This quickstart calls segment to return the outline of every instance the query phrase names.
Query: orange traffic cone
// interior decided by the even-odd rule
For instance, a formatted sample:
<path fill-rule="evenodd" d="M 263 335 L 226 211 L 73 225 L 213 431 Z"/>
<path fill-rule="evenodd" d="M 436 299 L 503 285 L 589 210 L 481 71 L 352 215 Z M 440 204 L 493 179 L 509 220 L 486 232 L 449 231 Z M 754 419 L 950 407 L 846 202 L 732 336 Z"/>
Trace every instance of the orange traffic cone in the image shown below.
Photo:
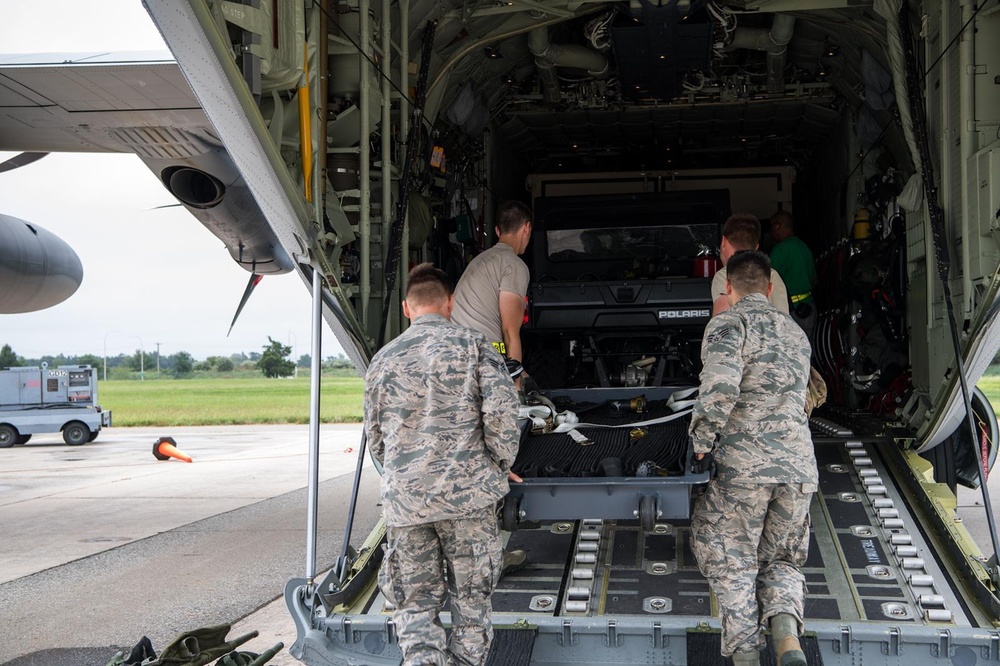
<path fill-rule="evenodd" d="M 165 437 L 157 440 L 153 446 L 152 453 L 156 459 L 163 461 L 173 458 L 189 463 L 193 462 L 192 458 L 180 451 L 174 445 L 177 443 L 171 437 Z"/>

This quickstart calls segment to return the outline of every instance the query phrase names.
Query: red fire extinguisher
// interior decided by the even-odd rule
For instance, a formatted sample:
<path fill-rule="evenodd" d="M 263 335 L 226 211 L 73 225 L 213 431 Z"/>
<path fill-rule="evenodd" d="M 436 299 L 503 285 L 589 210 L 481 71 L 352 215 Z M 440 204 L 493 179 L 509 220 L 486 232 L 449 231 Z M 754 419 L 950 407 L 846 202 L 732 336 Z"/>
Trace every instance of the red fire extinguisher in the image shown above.
<path fill-rule="evenodd" d="M 692 277 L 699 278 L 712 278 L 721 267 L 721 262 L 718 257 L 714 255 L 712 250 L 708 246 L 701 245 L 697 256 L 693 259 L 692 266 Z"/>

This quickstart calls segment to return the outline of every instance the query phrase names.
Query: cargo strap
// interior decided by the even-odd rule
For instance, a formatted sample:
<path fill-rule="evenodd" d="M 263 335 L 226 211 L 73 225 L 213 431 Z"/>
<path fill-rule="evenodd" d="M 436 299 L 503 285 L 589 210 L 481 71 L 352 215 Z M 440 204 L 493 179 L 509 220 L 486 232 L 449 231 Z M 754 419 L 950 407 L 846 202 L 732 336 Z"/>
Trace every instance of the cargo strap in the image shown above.
<path fill-rule="evenodd" d="M 546 433 L 567 434 L 582 446 L 593 444 L 592 440 L 579 432 L 578 428 L 599 428 L 604 429 L 627 428 L 635 428 L 663 424 L 689 415 L 696 400 L 689 398 L 698 391 L 698 386 L 673 393 L 666 404 L 674 413 L 670 415 L 639 422 L 616 424 L 598 424 L 581 422 L 577 414 L 568 410 L 559 412 L 548 398 L 536 392 L 532 392 L 529 396 L 540 401 L 540 405 L 523 406 L 519 408 L 518 418 L 531 420 L 534 431 Z"/>

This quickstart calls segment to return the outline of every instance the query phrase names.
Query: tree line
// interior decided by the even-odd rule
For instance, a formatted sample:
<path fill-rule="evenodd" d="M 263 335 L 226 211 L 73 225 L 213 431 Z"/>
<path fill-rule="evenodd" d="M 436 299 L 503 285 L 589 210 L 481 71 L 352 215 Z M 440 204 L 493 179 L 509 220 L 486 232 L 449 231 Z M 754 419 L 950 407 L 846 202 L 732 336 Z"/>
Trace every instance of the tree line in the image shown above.
<path fill-rule="evenodd" d="M 50 367 L 65 365 L 88 365 L 99 369 L 99 378 L 104 376 L 105 362 L 108 378 L 125 378 L 141 371 L 148 377 L 155 376 L 158 368 L 161 374 L 180 378 L 197 373 L 215 372 L 226 373 L 241 370 L 259 371 L 269 378 L 287 377 L 295 374 L 296 368 L 310 368 L 312 355 L 303 354 L 294 363 L 290 358 L 292 348 L 268 336 L 268 344 L 263 346 L 261 352 L 235 353 L 228 356 L 210 356 L 202 360 L 196 360 L 189 352 L 181 351 L 168 355 L 137 350 L 132 354 L 121 353 L 106 357 L 95 354 L 70 355 L 60 354 L 31 358 L 18 355 L 8 343 L 0 347 L 0 369 L 14 367 L 37 367 L 45 363 Z M 353 369 L 353 363 L 341 353 L 325 358 L 322 364 L 323 369 Z"/>

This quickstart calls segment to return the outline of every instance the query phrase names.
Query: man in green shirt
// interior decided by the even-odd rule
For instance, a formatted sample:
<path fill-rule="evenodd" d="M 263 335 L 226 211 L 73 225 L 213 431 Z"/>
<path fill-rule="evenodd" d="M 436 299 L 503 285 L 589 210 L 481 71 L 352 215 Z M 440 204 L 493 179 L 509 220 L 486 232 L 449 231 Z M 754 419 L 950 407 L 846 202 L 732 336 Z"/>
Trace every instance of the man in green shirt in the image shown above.
<path fill-rule="evenodd" d="M 770 258 L 772 267 L 781 277 L 787 288 L 790 304 L 790 314 L 810 338 L 816 323 L 816 310 L 812 292 L 816 279 L 816 270 L 812 252 L 804 242 L 794 235 L 793 216 L 787 211 L 781 210 L 772 216 L 770 222 L 771 235 L 777 244 L 771 249 Z"/>

